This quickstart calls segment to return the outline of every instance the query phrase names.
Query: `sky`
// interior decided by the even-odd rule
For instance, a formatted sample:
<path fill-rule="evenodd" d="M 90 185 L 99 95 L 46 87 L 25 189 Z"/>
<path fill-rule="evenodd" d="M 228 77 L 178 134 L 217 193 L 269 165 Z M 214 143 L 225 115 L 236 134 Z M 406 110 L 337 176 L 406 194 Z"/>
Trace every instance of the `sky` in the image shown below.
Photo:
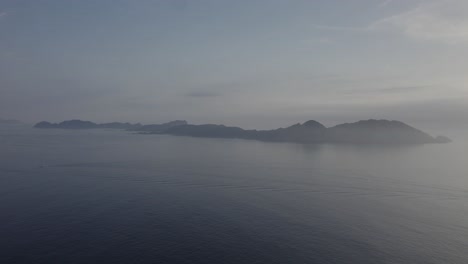
<path fill-rule="evenodd" d="M 183 119 L 195 124 L 214 123 L 261 129 L 280 127 L 313 119 L 328 125 L 371 118 L 399 120 L 425 128 L 468 126 L 468 0 L 316 0 L 134 0 L 28 0 L 0 0 L 0 118 L 13 118 L 29 122 L 47 120 L 55 122 L 75 118 L 100 122 L 121 121 L 155 123 Z"/>

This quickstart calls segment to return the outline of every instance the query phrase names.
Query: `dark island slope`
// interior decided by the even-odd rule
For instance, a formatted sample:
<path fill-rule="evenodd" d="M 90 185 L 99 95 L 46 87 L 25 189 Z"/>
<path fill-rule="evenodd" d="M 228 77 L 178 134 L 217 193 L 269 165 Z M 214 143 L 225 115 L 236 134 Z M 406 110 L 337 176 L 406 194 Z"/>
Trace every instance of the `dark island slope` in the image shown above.
<path fill-rule="evenodd" d="M 210 124 L 202 125 L 188 125 L 175 126 L 164 131 L 155 133 L 197 137 L 230 138 L 250 139 L 266 141 L 283 142 L 314 143 L 341 143 L 364 144 L 415 144 L 438 143 L 447 143 L 451 140 L 443 136 L 435 138 L 424 132 L 398 121 L 376 120 L 370 119 L 357 122 L 338 125 L 333 127 L 327 128 L 318 122 L 313 120 L 308 121 L 302 124 L 296 124 L 289 127 L 270 130 L 245 130 L 238 127 L 230 127 L 222 125 L 214 125 Z"/>
<path fill-rule="evenodd" d="M 165 134 L 183 136 L 217 138 L 229 138 L 248 139 L 265 141 L 280 142 L 315 143 L 339 143 L 362 144 L 415 144 L 438 143 L 449 143 L 450 139 L 440 136 L 435 138 L 424 132 L 399 121 L 379 120 L 370 119 L 351 123 L 342 124 L 328 128 L 313 119 L 302 124 L 297 124 L 284 128 L 280 128 L 272 130 L 245 130 L 241 128 L 210 124 L 197 125 L 189 124 L 185 121 L 178 120 L 162 124 L 143 125 L 139 124 L 121 123 L 116 122 L 112 123 L 97 124 L 89 121 L 73 120 L 65 121 L 57 124 L 46 122 L 41 122 L 35 125 L 36 128 L 88 129 L 97 128 L 112 128 L 123 129 L 151 134 Z"/>

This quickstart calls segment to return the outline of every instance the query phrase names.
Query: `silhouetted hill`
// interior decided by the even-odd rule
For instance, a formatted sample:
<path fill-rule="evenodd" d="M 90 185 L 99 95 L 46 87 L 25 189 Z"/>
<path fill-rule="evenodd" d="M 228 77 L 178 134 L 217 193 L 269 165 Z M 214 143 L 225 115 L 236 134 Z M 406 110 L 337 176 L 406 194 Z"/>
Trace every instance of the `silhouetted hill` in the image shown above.
<path fill-rule="evenodd" d="M 364 144 L 413 144 L 436 143 L 447 143 L 451 141 L 448 138 L 441 136 L 435 138 L 424 132 L 399 121 L 379 120 L 369 119 L 371 120 L 363 120 L 353 123 L 347 123 L 328 128 L 316 121 L 310 120 L 302 124 L 299 123 L 285 128 L 281 128 L 270 130 L 245 130 L 241 128 L 222 125 L 209 124 L 197 125 L 189 124 L 184 120 L 177 120 L 166 123 L 145 125 L 118 122 L 98 124 L 89 121 L 75 120 L 70 120 L 57 123 L 52 123 L 44 121 L 38 123 L 33 127 L 40 128 L 85 129 L 104 128 L 123 129 L 145 133 L 154 134 L 167 134 L 181 136 L 220 138 L 230 138 L 249 139 L 265 141 L 282 142 L 315 143 L 341 143 Z"/>
<path fill-rule="evenodd" d="M 434 138 L 428 134 L 399 121 L 379 120 L 370 119 L 372 120 L 364 120 L 353 123 L 342 124 L 328 129 L 328 133 L 330 141 L 348 143 L 431 143 L 436 142 Z"/>
<path fill-rule="evenodd" d="M 175 126 L 165 130 L 162 133 L 174 135 L 190 136 L 197 137 L 204 137 L 225 138 L 244 138 L 246 134 L 246 130 L 236 127 L 229 127 L 222 125 L 207 124 L 201 125 L 191 125 L 187 124 L 185 125 Z"/>
<path fill-rule="evenodd" d="M 89 121 L 75 120 L 69 120 L 58 123 L 52 123 L 44 121 L 40 122 L 33 126 L 36 128 L 51 128 L 72 129 L 87 129 L 98 128 L 98 124 Z"/>
<path fill-rule="evenodd" d="M 98 128 L 102 128 L 119 129 L 123 129 L 128 130 L 137 129 L 143 126 L 139 123 L 133 124 L 126 122 L 127 123 L 116 122 L 110 122 L 112 123 L 107 123 L 97 124 Z"/>
<path fill-rule="evenodd" d="M 143 125 L 139 127 L 132 129 L 132 130 L 144 132 L 160 132 L 175 126 L 187 125 L 188 124 L 187 121 L 183 120 L 176 120 L 174 121 L 173 121 L 161 124 L 157 124 Z"/>
<path fill-rule="evenodd" d="M 325 142 L 326 132 L 327 128 L 319 122 L 312 120 L 310 120 L 302 124 L 296 124 L 286 128 L 282 128 L 274 130 L 266 131 L 258 131 L 258 136 L 263 140 L 281 141 L 290 142 L 298 142 L 311 143 L 315 142 L 317 143 L 321 142 Z"/>
<path fill-rule="evenodd" d="M 289 127 L 270 130 L 247 130 L 237 127 L 232 127 L 221 125 L 206 124 L 202 125 L 186 125 L 176 126 L 159 133 L 183 136 L 225 138 L 233 138 L 252 139 L 265 141 L 286 142 L 311 143 L 332 143 L 379 144 L 413 144 L 436 143 L 445 143 L 450 142 L 450 139 L 443 137 L 434 138 L 428 134 L 399 121 L 379 120 L 366 120 L 338 125 L 334 127 L 328 128 L 316 121 L 311 120 L 301 124 L 296 124 Z"/>

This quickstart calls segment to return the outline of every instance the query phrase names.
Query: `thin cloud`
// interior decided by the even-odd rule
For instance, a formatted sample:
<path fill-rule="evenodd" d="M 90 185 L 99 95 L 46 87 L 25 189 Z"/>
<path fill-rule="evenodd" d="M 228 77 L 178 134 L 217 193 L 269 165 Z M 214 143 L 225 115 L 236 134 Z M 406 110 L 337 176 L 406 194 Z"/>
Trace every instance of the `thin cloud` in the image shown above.
<path fill-rule="evenodd" d="M 427 1 L 410 10 L 379 20 L 370 25 L 369 28 L 375 30 L 395 30 L 400 31 L 407 36 L 415 39 L 439 41 L 450 43 L 468 42 L 468 2 L 464 0 L 445 0 L 443 1 Z"/>
<path fill-rule="evenodd" d="M 379 5 L 379 8 L 383 8 L 389 5 L 393 2 L 395 1 L 393 0 L 386 0 L 382 1 Z"/>
<path fill-rule="evenodd" d="M 429 86 L 401 86 L 397 87 L 393 87 L 385 88 L 377 90 L 377 92 L 384 93 L 402 93 L 413 92 L 418 91 L 425 90 L 429 89 Z"/>
<path fill-rule="evenodd" d="M 0 18 L 6 16 L 7 14 L 7 12 L 3 11 L 4 12 L 0 12 Z"/>
<path fill-rule="evenodd" d="M 315 24 L 317 25 L 313 25 L 314 28 L 320 30 L 340 31 L 367 31 L 371 29 L 370 27 L 355 27 L 341 26 L 337 26 L 321 25 Z"/>
<path fill-rule="evenodd" d="M 194 92 L 189 92 L 184 95 L 187 97 L 195 97 L 199 98 L 210 97 L 217 97 L 221 96 L 221 94 L 216 92 L 208 91 L 192 91 Z"/>
<path fill-rule="evenodd" d="M 404 94 L 418 92 L 427 91 L 431 90 L 432 86 L 429 86 L 421 85 L 419 86 L 398 86 L 382 88 L 373 89 L 369 89 L 347 90 L 343 92 L 346 94 L 352 95 L 361 94 L 393 94 Z"/>
<path fill-rule="evenodd" d="M 400 13 L 377 20 L 365 26 L 341 26 L 319 25 L 313 25 L 314 29 L 322 30 L 351 32 L 386 32 L 393 31 L 400 32 L 413 39 L 439 41 L 449 43 L 455 43 L 468 42 L 468 1 L 464 0 L 440 0 L 438 1 L 425 1 L 410 9 Z M 394 1 L 389 0 L 381 3 L 380 7 L 384 8 Z"/>

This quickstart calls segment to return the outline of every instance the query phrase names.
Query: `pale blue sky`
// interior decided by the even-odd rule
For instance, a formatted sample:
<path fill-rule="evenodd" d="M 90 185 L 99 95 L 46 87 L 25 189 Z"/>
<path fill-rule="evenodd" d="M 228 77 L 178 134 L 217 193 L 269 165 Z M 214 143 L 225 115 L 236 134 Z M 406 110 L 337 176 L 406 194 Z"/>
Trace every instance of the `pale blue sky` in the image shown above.
<path fill-rule="evenodd" d="M 39 0 L 0 0 L 0 118 L 15 118 L 31 122 L 42 120 L 60 121 L 64 119 L 77 118 L 95 121 L 124 121 L 152 123 L 184 118 L 193 123 L 222 123 L 250 128 L 271 128 L 312 119 L 331 125 L 336 123 L 371 118 L 397 119 L 425 127 L 445 126 L 468 122 L 468 1 L 462 0 L 381 0 L 312 1 L 276 0 L 267 1 L 173 0 L 134 1 L 126 0 Z"/>

